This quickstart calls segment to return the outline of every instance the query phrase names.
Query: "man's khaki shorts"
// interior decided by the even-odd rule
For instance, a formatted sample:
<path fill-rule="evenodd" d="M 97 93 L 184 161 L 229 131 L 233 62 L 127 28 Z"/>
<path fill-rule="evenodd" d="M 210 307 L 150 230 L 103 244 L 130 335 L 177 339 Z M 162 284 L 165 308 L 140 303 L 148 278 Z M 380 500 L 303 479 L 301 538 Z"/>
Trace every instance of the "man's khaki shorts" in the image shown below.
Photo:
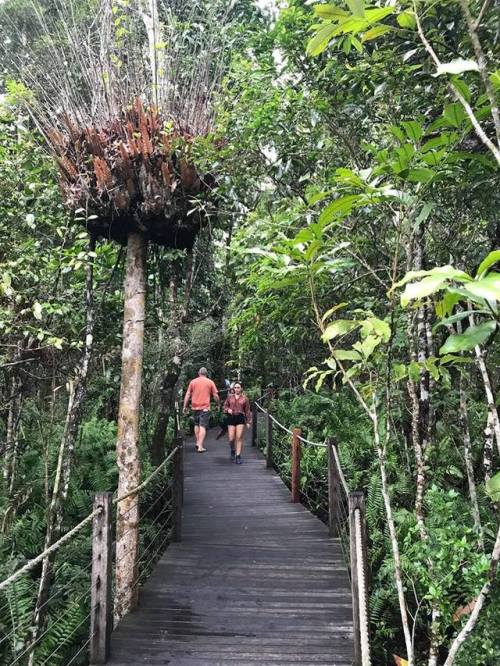
<path fill-rule="evenodd" d="M 210 410 L 194 410 L 193 413 L 194 422 L 195 426 L 200 426 L 208 430 L 210 419 Z"/>

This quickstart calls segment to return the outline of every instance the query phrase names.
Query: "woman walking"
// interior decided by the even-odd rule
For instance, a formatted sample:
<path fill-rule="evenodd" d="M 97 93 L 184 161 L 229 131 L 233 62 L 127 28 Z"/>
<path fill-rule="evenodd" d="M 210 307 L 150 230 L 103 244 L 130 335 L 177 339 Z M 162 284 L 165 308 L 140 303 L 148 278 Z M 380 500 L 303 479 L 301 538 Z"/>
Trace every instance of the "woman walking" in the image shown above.
<path fill-rule="evenodd" d="M 231 449 L 231 460 L 233 460 L 238 464 L 242 463 L 241 455 L 243 443 L 245 423 L 248 429 L 252 422 L 252 414 L 249 401 L 247 397 L 242 391 L 241 383 L 235 382 L 233 386 L 234 394 L 229 394 L 224 404 L 223 410 L 228 416 L 228 436 Z"/>

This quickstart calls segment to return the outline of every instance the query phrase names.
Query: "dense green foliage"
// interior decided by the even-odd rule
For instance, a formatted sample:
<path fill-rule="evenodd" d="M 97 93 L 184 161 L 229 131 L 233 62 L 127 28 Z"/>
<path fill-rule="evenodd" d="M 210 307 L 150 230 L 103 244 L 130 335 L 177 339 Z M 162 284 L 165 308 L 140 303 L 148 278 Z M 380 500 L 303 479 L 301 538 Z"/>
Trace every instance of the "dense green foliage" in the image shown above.
<path fill-rule="evenodd" d="M 278 420 L 317 441 L 336 436 L 348 484 L 366 492 L 371 579 L 370 618 L 375 664 L 393 664 L 393 654 L 410 658 L 395 577 L 394 555 L 397 548 L 416 664 L 444 664 L 455 638 L 471 616 L 472 605 L 490 576 L 492 585 L 473 631 L 453 662 L 462 666 L 496 666 L 500 660 L 500 600 L 498 576 L 490 561 L 498 530 L 498 504 L 494 504 L 499 455 L 493 416 L 498 404 L 499 205 L 498 170 L 495 154 L 478 133 L 461 100 L 465 100 L 488 141 L 497 146 L 491 91 L 498 104 L 498 34 L 493 11 L 487 6 L 478 31 L 489 87 L 477 65 L 477 51 L 461 3 L 368 5 L 353 0 L 337 8 L 290 0 L 274 21 L 246 4 L 218 107 L 216 134 L 194 142 L 193 153 L 203 170 L 217 175 L 218 230 L 205 229 L 191 257 L 180 251 L 150 248 L 141 441 L 144 475 L 151 471 L 151 444 L 159 420 L 165 383 L 174 382 L 167 417 L 191 374 L 206 364 L 217 381 L 238 375 L 254 396 L 271 384 L 281 389 L 270 405 Z M 56 473 L 70 386 L 84 346 L 86 268 L 94 263 L 95 330 L 91 366 L 61 531 L 65 532 L 90 512 L 93 491 L 116 489 L 115 442 L 119 383 L 124 249 L 101 239 L 92 251 L 81 219 L 73 220 L 61 204 L 56 171 L 22 107 L 11 101 L 0 112 L 0 435 L 2 458 L 0 580 L 43 549 L 47 512 Z M 88 589 L 88 531 L 57 555 L 47 631 L 37 657 L 55 665 L 68 663 L 88 637 L 87 606 L 78 603 Z M 0 660 L 6 664 L 26 649 L 28 634 L 12 627 L 30 627 L 40 571 L 35 570 L 0 597 Z M 325 520 L 326 457 L 323 449 L 305 447 L 301 483 L 304 503 Z M 290 475 L 289 436 L 276 434 L 275 466 L 286 481 Z M 444 65 L 437 71 L 422 34 Z M 10 5 L 23 17 L 27 6 L 16 0 Z M 142 538 L 154 539 L 153 528 L 145 524 Z M 474 2 L 467 6 L 476 18 L 482 7 Z M 171 418 L 166 441 L 173 439 Z M 394 520 L 396 545 L 389 526 Z"/>

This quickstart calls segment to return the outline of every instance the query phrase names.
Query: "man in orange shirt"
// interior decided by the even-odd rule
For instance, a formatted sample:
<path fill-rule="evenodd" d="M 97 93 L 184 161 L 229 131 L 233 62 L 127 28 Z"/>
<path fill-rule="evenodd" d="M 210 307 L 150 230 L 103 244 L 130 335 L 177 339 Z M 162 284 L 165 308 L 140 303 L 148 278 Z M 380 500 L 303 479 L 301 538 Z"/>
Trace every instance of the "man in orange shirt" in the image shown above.
<path fill-rule="evenodd" d="M 207 377 L 207 368 L 201 367 L 198 373 L 198 377 L 190 382 L 184 398 L 184 413 L 188 414 L 188 407 L 190 400 L 194 418 L 196 442 L 196 448 L 198 452 L 203 452 L 207 450 L 203 446 L 210 418 L 210 403 L 212 396 L 217 404 L 219 405 L 220 399 L 214 382 Z"/>

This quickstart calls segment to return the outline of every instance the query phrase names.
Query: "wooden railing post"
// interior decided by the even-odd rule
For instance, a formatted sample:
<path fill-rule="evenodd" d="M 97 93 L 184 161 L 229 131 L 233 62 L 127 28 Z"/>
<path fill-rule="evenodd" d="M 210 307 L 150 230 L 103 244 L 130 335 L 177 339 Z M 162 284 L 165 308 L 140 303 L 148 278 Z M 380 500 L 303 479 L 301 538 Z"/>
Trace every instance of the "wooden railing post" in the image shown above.
<path fill-rule="evenodd" d="M 273 438 L 272 419 L 270 413 L 266 411 L 266 468 L 273 468 L 273 455 L 272 446 Z"/>
<path fill-rule="evenodd" d="M 361 637 L 359 594 L 358 565 L 357 558 L 355 520 L 355 511 L 359 509 L 361 517 L 361 525 L 365 526 L 365 509 L 364 494 L 359 491 L 349 493 L 349 516 L 350 538 L 350 559 L 351 581 L 353 617 L 354 643 L 354 662 L 355 666 L 362 666 Z"/>
<path fill-rule="evenodd" d="M 328 515 L 329 535 L 332 537 L 339 537 L 338 517 L 340 498 L 340 477 L 333 449 L 332 447 L 336 446 L 336 439 L 331 437 L 328 441 Z"/>
<path fill-rule="evenodd" d="M 258 411 L 257 406 L 255 402 L 252 402 L 252 425 L 251 442 L 252 446 L 257 446 L 257 428 L 258 424 L 257 420 L 258 416 Z"/>
<path fill-rule="evenodd" d="M 177 448 L 173 461 L 173 530 L 172 537 L 174 542 L 180 542 L 182 538 L 182 515 L 184 488 L 184 450 L 182 437 L 177 437 L 174 444 Z"/>
<path fill-rule="evenodd" d="M 179 414 L 179 405 L 178 401 L 175 401 L 174 410 L 174 426 L 173 430 L 174 434 L 174 440 L 177 439 L 177 438 L 179 434 L 178 430 Z"/>
<path fill-rule="evenodd" d="M 91 617 L 90 642 L 89 646 L 90 654 L 89 661 L 91 665 L 105 664 L 109 655 L 110 647 L 110 640 L 113 623 L 112 588 L 112 492 L 101 492 L 94 495 L 94 511 L 100 507 L 101 511 L 93 519 L 92 550 L 91 599 Z"/>
<path fill-rule="evenodd" d="M 300 503 L 300 473 L 301 451 L 301 444 L 299 438 L 301 434 L 301 428 L 294 428 L 292 436 L 292 455 L 291 478 L 291 503 Z"/>

